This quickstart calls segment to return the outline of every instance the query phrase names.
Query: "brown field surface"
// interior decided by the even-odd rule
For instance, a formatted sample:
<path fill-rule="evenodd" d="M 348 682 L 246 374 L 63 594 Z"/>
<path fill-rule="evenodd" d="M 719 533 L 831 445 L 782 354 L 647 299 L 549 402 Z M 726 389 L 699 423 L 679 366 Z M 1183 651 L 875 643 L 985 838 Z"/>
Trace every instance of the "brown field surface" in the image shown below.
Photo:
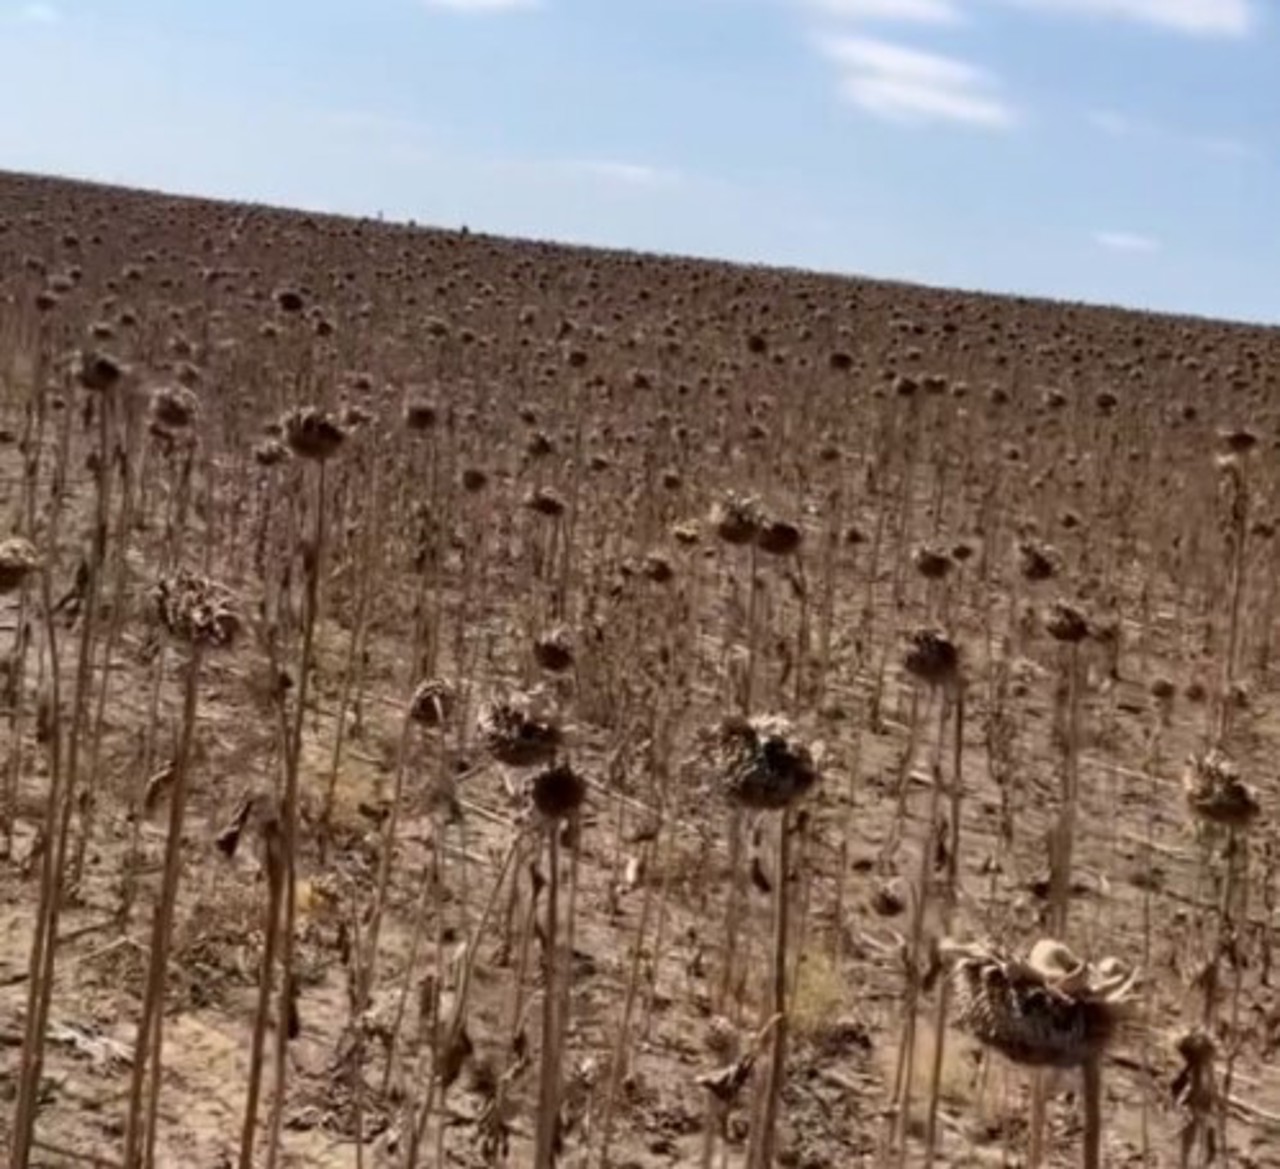
<path fill-rule="evenodd" d="M 0 174 L 0 1134 L 11 1165 L 736 1167 L 1084 1165 L 1280 1165 L 1280 1004 L 1272 962 L 1277 890 L 1280 334 L 1263 328 L 494 238 Z M 1047 937 L 1061 939 L 1086 967 L 1028 961 Z"/>

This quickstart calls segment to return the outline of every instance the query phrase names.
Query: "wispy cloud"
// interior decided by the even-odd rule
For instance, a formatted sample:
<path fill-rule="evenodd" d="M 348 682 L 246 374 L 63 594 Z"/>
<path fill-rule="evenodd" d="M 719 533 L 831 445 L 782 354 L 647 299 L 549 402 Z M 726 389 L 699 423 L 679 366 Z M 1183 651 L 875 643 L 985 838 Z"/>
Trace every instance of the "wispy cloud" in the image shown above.
<path fill-rule="evenodd" d="M 1021 119 L 993 73 L 968 61 L 911 46 L 863 36 L 860 26 L 856 35 L 829 35 L 818 38 L 820 49 L 840 70 L 839 90 L 846 101 L 878 117 L 911 122 L 949 122 L 989 129 L 1008 129 Z M 863 26 L 879 22 L 939 26 L 958 25 L 984 8 L 1002 7 L 1082 19 L 1125 20 L 1194 36 L 1242 36 L 1252 31 L 1258 20 L 1257 0 L 788 0 L 829 30 L 845 20 Z M 1185 144 L 1223 157 L 1246 158 L 1258 155 L 1256 147 L 1227 135 L 1177 135 Z M 1099 130 L 1118 137 L 1150 130 L 1114 111 L 1097 111 L 1089 117 Z"/>
<path fill-rule="evenodd" d="M 653 188 L 674 186 L 681 181 L 681 173 L 672 169 L 639 163 L 610 160 L 579 160 L 564 164 L 572 171 L 627 186 Z"/>
<path fill-rule="evenodd" d="M 1112 137 L 1126 137 L 1134 133 L 1139 128 L 1132 118 L 1111 110 L 1093 110 L 1087 115 L 1088 121 L 1098 130 Z"/>
<path fill-rule="evenodd" d="M 1195 145 L 1207 152 L 1225 158 L 1245 160 L 1256 160 L 1263 157 L 1263 150 L 1255 144 L 1235 137 L 1207 135 L 1208 136 L 1193 136 L 1190 140 Z"/>
<path fill-rule="evenodd" d="M 1023 8 L 1060 12 L 1067 15 L 1096 18 L 1110 18 L 1138 22 L 1186 34 L 1205 36 L 1244 36 L 1256 27 L 1258 12 L 1254 0 L 1012 0 Z"/>
<path fill-rule="evenodd" d="M 1183 148 L 1189 148 L 1222 158 L 1241 160 L 1256 160 L 1263 156 L 1262 150 L 1255 144 L 1232 135 L 1188 132 L 1173 129 L 1112 110 L 1095 110 L 1088 113 L 1087 119 L 1097 130 L 1111 137 L 1142 139 Z"/>
<path fill-rule="evenodd" d="M 62 12 L 51 4 L 40 2 L 33 2 L 25 5 L 18 11 L 19 18 L 26 23 L 48 25 L 60 23 L 62 19 Z"/>
<path fill-rule="evenodd" d="M 839 68 L 841 93 L 847 101 L 876 116 L 906 122 L 949 122 L 989 129 L 1006 129 L 1017 123 L 1016 113 L 1001 95 L 998 80 L 985 69 L 959 59 L 877 39 L 858 36 L 834 36 L 820 39 L 821 52 Z"/>
<path fill-rule="evenodd" d="M 1160 241 L 1148 235 L 1125 231 L 1096 231 L 1093 237 L 1096 244 L 1108 250 L 1127 253 L 1153 253 L 1161 250 L 1162 246 Z"/>
<path fill-rule="evenodd" d="M 445 9 L 460 12 L 489 13 L 531 9 L 539 6 L 542 0 L 422 0 L 428 8 Z"/>
<path fill-rule="evenodd" d="M 1259 0 L 798 0 L 801 6 L 830 17 L 858 20 L 944 25 L 958 24 L 984 6 L 998 5 L 1079 18 L 1120 20 L 1139 23 L 1179 33 L 1198 36 L 1245 36 L 1257 27 L 1260 9 Z"/>
<path fill-rule="evenodd" d="M 480 164 L 510 182 L 523 182 L 546 188 L 628 192 L 657 194 L 686 186 L 692 181 L 689 175 L 673 168 L 641 162 L 607 158 L 505 157 L 481 158 Z"/>
<path fill-rule="evenodd" d="M 960 8 L 953 0 L 803 0 L 807 7 L 815 13 L 838 19 L 942 25 L 959 24 L 963 18 Z"/>

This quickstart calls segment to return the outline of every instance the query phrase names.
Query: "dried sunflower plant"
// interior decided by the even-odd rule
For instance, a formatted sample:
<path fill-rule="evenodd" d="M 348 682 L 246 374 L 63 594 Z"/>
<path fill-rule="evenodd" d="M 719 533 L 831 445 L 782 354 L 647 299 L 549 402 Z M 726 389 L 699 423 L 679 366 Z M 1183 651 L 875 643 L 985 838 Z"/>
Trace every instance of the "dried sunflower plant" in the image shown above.
<path fill-rule="evenodd" d="M 1275 1081 L 1274 938 L 1280 856 L 1273 829 L 1280 490 L 1270 461 L 1280 334 L 1245 326 L 540 243 L 0 174 L 0 935 L 0 1039 L 9 1164 L 419 1166 L 832 1165 L 1064 1160 L 1082 1129 L 1085 1164 L 1266 1161 Z"/>
<path fill-rule="evenodd" d="M 992 948 L 944 939 L 939 946 L 939 956 L 949 969 L 948 979 L 956 999 L 956 1023 L 984 1045 L 1020 1067 L 1080 1071 L 1084 1118 L 1082 1162 L 1086 1169 L 1101 1169 L 1103 1141 L 1103 1067 L 1106 1054 L 1132 1019 L 1139 974 L 1110 956 L 1092 964 L 1079 958 L 1054 938 L 1037 940 L 1025 957 L 1012 956 Z"/>

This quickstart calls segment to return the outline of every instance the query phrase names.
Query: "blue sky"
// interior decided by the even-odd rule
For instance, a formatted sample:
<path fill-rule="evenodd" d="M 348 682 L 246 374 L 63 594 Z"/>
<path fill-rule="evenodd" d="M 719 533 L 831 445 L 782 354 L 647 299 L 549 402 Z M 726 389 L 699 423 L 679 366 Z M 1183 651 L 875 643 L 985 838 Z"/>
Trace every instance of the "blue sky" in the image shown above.
<path fill-rule="evenodd" d="M 1280 322 L 1280 69 L 1280 7 L 1271 0 L 308 0 L 0 0 L 0 167 L 58 173 L 199 193 L 557 239 L 811 267 L 944 284 Z"/>

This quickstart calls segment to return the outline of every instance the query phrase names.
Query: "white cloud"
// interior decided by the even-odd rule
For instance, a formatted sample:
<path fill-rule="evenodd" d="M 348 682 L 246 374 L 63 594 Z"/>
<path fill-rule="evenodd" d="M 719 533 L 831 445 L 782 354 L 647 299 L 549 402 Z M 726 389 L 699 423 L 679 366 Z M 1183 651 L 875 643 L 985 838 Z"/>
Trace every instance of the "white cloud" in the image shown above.
<path fill-rule="evenodd" d="M 1195 35 L 1244 36 L 1254 28 L 1257 18 L 1254 0 L 1013 0 L 1022 7 L 1085 17 L 1121 19 L 1144 23 L 1178 32 Z"/>
<path fill-rule="evenodd" d="M 1093 238 L 1098 245 L 1112 251 L 1131 253 L 1153 253 L 1162 249 L 1160 241 L 1151 236 L 1125 231 L 1096 231 Z"/>
<path fill-rule="evenodd" d="M 961 23 L 962 15 L 956 0 L 806 0 L 809 7 L 819 14 L 840 19 L 946 25 Z"/>
<path fill-rule="evenodd" d="M 1220 158 L 1245 161 L 1263 158 L 1263 152 L 1256 144 L 1230 135 L 1187 132 L 1166 127 L 1111 110 L 1094 110 L 1087 115 L 1088 121 L 1097 129 L 1110 137 L 1140 139 L 1200 151 Z"/>
<path fill-rule="evenodd" d="M 674 168 L 620 159 L 598 158 L 537 158 L 501 157 L 481 160 L 481 165 L 491 168 L 495 173 L 507 176 L 511 181 L 563 188 L 566 184 L 580 190 L 586 185 L 598 190 L 605 188 L 638 192 L 664 192 L 689 185 L 693 181 L 689 175 Z"/>
<path fill-rule="evenodd" d="M 1257 26 L 1260 10 L 1259 0 L 984 0 L 991 3 L 1079 18 L 1126 20 L 1185 34 L 1203 36 L 1245 36 Z M 980 0 L 799 0 L 802 6 L 828 17 L 862 20 L 944 25 L 960 23 L 981 5 Z"/>
<path fill-rule="evenodd" d="M 1104 133 L 1114 137 L 1125 137 L 1131 135 L 1138 128 L 1133 120 L 1127 116 L 1110 110 L 1096 110 L 1088 113 L 1088 120 L 1094 127 Z"/>
<path fill-rule="evenodd" d="M 958 59 L 876 39 L 854 36 L 827 37 L 820 42 L 823 53 L 840 69 L 840 92 L 847 100 L 870 113 L 884 118 L 912 122 L 951 122 L 991 129 L 1005 129 L 1017 122 L 1016 114 L 1000 95 L 998 81 L 984 69 Z"/>
<path fill-rule="evenodd" d="M 461 12 L 488 13 L 531 9 L 539 6 L 541 0 L 423 0 L 427 7 L 446 9 Z"/>
<path fill-rule="evenodd" d="M 1257 145 L 1235 137 L 1206 135 L 1208 136 L 1197 136 L 1191 139 L 1192 144 L 1207 152 L 1224 158 L 1242 160 L 1257 160 L 1263 157 L 1263 152 Z"/>
<path fill-rule="evenodd" d="M 27 4 L 19 10 L 19 18 L 25 22 L 35 24 L 50 25 L 59 23 L 62 18 L 61 12 L 51 4 L 40 2 L 34 2 Z"/>
<path fill-rule="evenodd" d="M 574 171 L 628 186 L 643 187 L 668 187 L 679 183 L 681 176 L 676 170 L 630 162 L 603 160 L 587 160 L 568 163 L 568 167 Z"/>
<path fill-rule="evenodd" d="M 839 92 L 849 102 L 876 116 L 907 122 L 949 122 L 990 129 L 1006 129 L 1020 121 L 1017 111 L 1001 90 L 999 79 L 986 69 L 957 58 L 860 35 L 833 35 L 819 38 L 820 50 L 840 69 Z M 1188 35 L 1205 36 L 1242 36 L 1253 30 L 1259 17 L 1258 0 L 785 0 L 828 22 L 846 20 L 867 24 L 882 21 L 944 26 L 957 24 L 986 4 L 1079 18 L 1126 20 Z M 1257 147 L 1229 136 L 1169 134 L 1106 109 L 1088 115 L 1098 129 L 1114 137 L 1158 134 L 1205 152 L 1236 159 L 1259 157 Z"/>

